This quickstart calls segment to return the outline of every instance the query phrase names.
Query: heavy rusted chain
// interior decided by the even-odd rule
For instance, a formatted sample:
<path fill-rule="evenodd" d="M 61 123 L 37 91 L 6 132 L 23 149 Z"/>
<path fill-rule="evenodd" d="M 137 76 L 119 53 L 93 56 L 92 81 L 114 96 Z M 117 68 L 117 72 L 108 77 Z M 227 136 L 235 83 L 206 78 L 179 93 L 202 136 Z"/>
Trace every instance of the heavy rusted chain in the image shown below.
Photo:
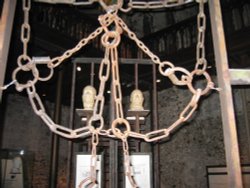
<path fill-rule="evenodd" d="M 37 80 L 41 79 L 35 63 L 28 62 L 26 65 L 21 64 L 13 73 L 13 80 L 16 80 L 16 75 L 19 71 L 26 70 L 32 71 L 35 79 L 29 81 L 25 84 L 21 84 L 17 81 L 15 82 L 16 86 L 19 91 L 26 88 L 33 108 L 36 114 L 40 116 L 52 131 L 62 136 L 69 138 L 75 138 L 89 136 L 93 130 L 97 130 L 98 134 L 114 138 L 117 137 L 116 129 L 103 130 L 104 120 L 102 115 L 104 104 L 104 93 L 106 81 L 108 80 L 111 69 L 112 71 L 113 84 L 116 118 L 119 119 L 124 119 L 121 88 L 119 75 L 117 46 L 119 45 L 122 32 L 124 31 L 128 34 L 129 38 L 136 42 L 139 48 L 151 58 L 154 63 L 158 64 L 160 73 L 169 78 L 176 85 L 187 85 L 194 96 L 207 94 L 213 86 L 213 83 L 208 73 L 203 70 L 202 74 L 200 69 L 196 69 L 190 73 L 189 71 L 181 67 L 176 67 L 170 62 L 166 61 L 162 61 L 153 53 L 149 50 L 143 42 L 139 40 L 136 36 L 127 26 L 122 19 L 117 16 L 117 12 L 108 13 L 99 17 L 101 27 L 98 28 L 86 38 L 81 40 L 75 47 L 67 51 L 61 56 L 54 58 L 47 62 L 47 66 L 52 69 L 58 66 L 66 59 L 72 56 L 72 54 L 79 50 L 91 40 L 95 38 L 104 31 L 101 42 L 105 49 L 105 56 L 100 66 L 99 77 L 100 83 L 98 96 L 97 94 L 93 115 L 90 119 L 88 126 L 85 128 L 81 128 L 74 130 L 69 129 L 54 123 L 49 116 L 45 113 L 43 105 L 39 96 L 35 91 L 35 86 Z M 160 130 L 155 130 L 144 135 L 130 131 L 126 132 L 129 136 L 143 139 L 149 142 L 168 137 L 170 132 L 167 128 Z M 177 126 L 188 119 L 189 119 L 195 108 L 196 107 L 189 104 L 180 115 L 180 119 L 179 119 L 169 127 Z M 197 75 L 204 75 L 207 81 L 207 87 L 201 91 L 193 87 L 193 77 Z M 198 18 L 203 19 L 200 22 L 204 23 L 204 2 L 201 0 L 200 7 L 200 11 Z M 197 45 L 204 44 L 204 36 L 203 32 L 206 25 L 200 23 L 199 25 L 202 37 L 198 37 L 202 39 Z M 25 16 L 24 22 L 27 26 L 28 22 L 27 12 L 30 8 L 29 4 L 24 6 Z M 93 123 L 98 121 L 101 123 L 98 129 L 94 128 Z M 30 59 L 24 52 L 18 59 L 26 58 L 30 61 Z M 23 42 L 26 43 L 28 41 L 29 37 L 23 34 Z M 204 59 L 204 51 L 203 49 L 201 55 L 198 54 L 199 59 Z M 176 72 L 180 72 L 183 74 L 180 79 L 176 75 Z M 112 23 L 114 25 L 114 29 L 110 31 L 109 27 Z M 188 112 L 187 116 L 183 115 Z"/>
<path fill-rule="evenodd" d="M 10 84 L 15 84 L 18 91 L 26 90 L 32 107 L 34 111 L 54 133 L 69 139 L 82 138 L 92 135 L 92 146 L 90 172 L 90 176 L 80 182 L 79 188 L 83 186 L 91 187 L 98 186 L 97 177 L 97 146 L 99 142 L 99 136 L 106 136 L 112 138 L 118 138 L 122 141 L 123 147 L 125 176 L 126 175 L 130 183 L 133 188 L 138 187 L 134 179 L 129 154 L 128 137 L 142 139 L 148 142 L 154 142 L 168 137 L 183 123 L 189 120 L 197 108 L 201 96 L 208 94 L 215 87 L 210 76 L 206 71 L 207 63 L 205 56 L 205 43 L 206 17 L 204 11 L 204 4 L 205 0 L 199 0 L 199 13 L 197 17 L 198 39 L 197 44 L 195 69 L 191 72 L 182 67 L 176 67 L 172 62 L 166 61 L 161 61 L 159 57 L 150 50 L 129 28 L 121 18 L 117 15 L 118 10 L 127 11 L 133 8 L 155 8 L 173 6 L 190 2 L 189 0 L 166 0 L 161 2 L 137 2 L 130 0 L 127 8 L 123 8 L 123 0 L 119 0 L 117 4 L 108 6 L 105 4 L 102 5 L 107 13 L 99 17 L 100 26 L 86 38 L 82 39 L 74 48 L 68 50 L 61 55 L 50 60 L 43 62 L 50 70 L 50 74 L 46 77 L 40 77 L 39 72 L 36 65 L 40 63 L 28 57 L 27 47 L 30 37 L 29 13 L 30 7 L 30 0 L 23 0 L 24 21 L 21 31 L 21 38 L 23 45 L 23 53 L 18 57 L 17 62 L 18 66 L 13 72 L 12 76 L 13 82 Z M 122 33 L 127 33 L 128 37 L 136 43 L 139 49 L 147 55 L 148 55 L 152 62 L 158 65 L 160 73 L 171 80 L 174 85 L 182 86 L 186 86 L 193 95 L 190 101 L 187 105 L 180 113 L 178 119 L 167 128 L 152 131 L 145 134 L 139 133 L 132 131 L 129 123 L 124 117 L 121 88 L 117 47 L 119 47 Z M 85 46 L 89 42 L 98 36 L 102 34 L 101 39 L 101 43 L 105 49 L 105 53 L 99 69 L 99 87 L 98 94 L 95 101 L 93 113 L 86 127 L 82 127 L 74 130 L 55 123 L 47 114 L 41 99 L 36 90 L 35 84 L 38 80 L 43 81 L 49 80 L 53 75 L 53 70 L 68 58 Z M 115 109 L 115 117 L 111 124 L 111 128 L 104 130 L 104 119 L 103 114 L 105 101 L 104 94 L 107 81 L 110 77 L 112 73 L 112 86 Z M 22 84 L 17 81 L 17 74 L 22 71 L 31 71 L 34 78 Z M 196 88 L 194 82 L 194 76 L 203 76 L 207 82 L 205 88 Z M 125 131 L 121 131 L 120 126 L 125 126 Z M 7 86 L 0 88 L 2 89 L 8 88 Z M 102 0 L 97 1 L 102 4 Z"/>

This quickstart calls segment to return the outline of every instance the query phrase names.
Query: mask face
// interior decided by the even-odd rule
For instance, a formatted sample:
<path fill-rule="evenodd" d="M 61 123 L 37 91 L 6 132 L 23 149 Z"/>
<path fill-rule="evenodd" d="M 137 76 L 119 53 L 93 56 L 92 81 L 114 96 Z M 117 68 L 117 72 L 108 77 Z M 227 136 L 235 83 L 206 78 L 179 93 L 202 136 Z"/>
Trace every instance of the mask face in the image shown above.
<path fill-rule="evenodd" d="M 95 100 L 96 92 L 95 88 L 91 86 L 87 86 L 83 89 L 82 102 L 83 100 L 83 105 L 84 109 L 93 109 Z"/>
<path fill-rule="evenodd" d="M 143 110 L 144 108 L 143 109 L 143 104 L 144 98 L 142 92 L 139 90 L 135 90 L 131 93 L 130 100 L 130 110 Z"/>

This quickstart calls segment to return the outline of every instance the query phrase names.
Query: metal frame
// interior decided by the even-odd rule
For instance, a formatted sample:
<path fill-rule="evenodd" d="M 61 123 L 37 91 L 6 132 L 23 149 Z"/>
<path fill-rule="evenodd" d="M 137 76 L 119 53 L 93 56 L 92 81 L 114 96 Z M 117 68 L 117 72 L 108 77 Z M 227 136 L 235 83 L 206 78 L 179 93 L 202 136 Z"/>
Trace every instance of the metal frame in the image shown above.
<path fill-rule="evenodd" d="M 12 30 L 13 22 L 15 13 L 16 5 L 17 0 L 4 0 L 1 18 L 0 23 L 0 86 L 2 86 L 4 82 L 6 68 L 8 55 L 9 49 L 10 41 Z M 2 95 L 2 90 L 0 90 L 0 101 L 1 103 Z"/>
<path fill-rule="evenodd" d="M 214 47 L 214 51 L 216 62 L 216 66 L 219 86 L 222 90 L 220 92 L 220 99 L 222 118 L 223 126 L 224 142 L 225 148 L 227 169 L 228 175 L 228 184 L 230 188 L 243 188 L 240 161 L 239 150 L 236 125 L 234 108 L 233 104 L 232 93 L 231 82 L 234 78 L 230 77 L 230 73 L 228 65 L 227 53 L 224 32 L 221 10 L 220 1 L 218 0 L 209 0 L 209 5 L 212 33 Z"/>

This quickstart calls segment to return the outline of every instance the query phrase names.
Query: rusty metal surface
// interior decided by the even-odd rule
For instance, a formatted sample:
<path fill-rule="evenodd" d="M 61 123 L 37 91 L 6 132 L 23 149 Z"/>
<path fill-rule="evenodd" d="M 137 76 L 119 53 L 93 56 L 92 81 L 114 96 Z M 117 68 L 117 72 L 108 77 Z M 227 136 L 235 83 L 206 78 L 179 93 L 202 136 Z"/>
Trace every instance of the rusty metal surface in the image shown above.
<path fill-rule="evenodd" d="M 216 1 L 210 0 L 209 3 L 210 16 L 211 20 L 214 49 L 215 54 L 216 62 L 217 73 L 219 86 L 222 90 L 220 93 L 220 98 L 222 118 L 223 126 L 224 142 L 225 146 L 226 158 L 228 177 L 228 183 L 230 186 L 230 188 L 243 188 L 242 181 L 241 169 L 240 164 L 239 151 L 236 126 L 234 108 L 232 98 L 232 93 L 230 81 L 230 77 L 228 63 L 224 32 L 220 5 L 220 1 Z"/>
<path fill-rule="evenodd" d="M 76 77 L 76 72 L 77 64 L 74 63 L 72 67 L 72 79 L 71 94 L 70 113 L 69 128 L 73 128 L 74 126 L 74 117 L 75 99 L 75 95 Z M 71 187 L 72 171 L 72 155 L 73 143 L 70 139 L 68 142 L 67 160 L 67 165 L 66 169 L 67 177 L 67 188 L 69 188 Z"/>
<path fill-rule="evenodd" d="M 50 172 L 49 187 L 52 188 L 56 187 L 57 185 L 58 166 L 59 152 L 59 145 L 60 139 L 58 135 L 53 133 L 52 132 L 51 145 L 51 151 L 50 168 Z M 62 95 L 63 77 L 63 69 L 60 69 L 59 72 L 57 83 L 56 97 L 56 101 L 54 111 L 54 118 L 53 118 L 56 123 L 60 123 L 61 119 L 61 115 L 62 99 Z"/>
<path fill-rule="evenodd" d="M 2 13 L 0 21 L 0 86 L 2 86 L 4 82 L 5 74 L 6 67 L 7 63 L 8 54 L 12 28 L 16 6 L 16 0 L 2 0 L 4 1 L 3 6 Z M 0 102 L 2 98 L 2 91 L 0 88 Z"/>
<path fill-rule="evenodd" d="M 157 81 L 156 74 L 156 64 L 152 65 L 152 71 L 153 76 L 152 83 L 153 81 L 152 102 L 153 102 L 152 107 L 152 125 L 153 130 L 157 130 L 159 129 L 158 110 L 158 97 L 157 88 L 157 84 L 156 79 Z M 156 187 L 160 188 L 160 148 L 158 144 L 154 144 L 152 150 L 153 148 L 153 164 L 154 178 L 153 176 L 154 183 L 154 187 Z"/>

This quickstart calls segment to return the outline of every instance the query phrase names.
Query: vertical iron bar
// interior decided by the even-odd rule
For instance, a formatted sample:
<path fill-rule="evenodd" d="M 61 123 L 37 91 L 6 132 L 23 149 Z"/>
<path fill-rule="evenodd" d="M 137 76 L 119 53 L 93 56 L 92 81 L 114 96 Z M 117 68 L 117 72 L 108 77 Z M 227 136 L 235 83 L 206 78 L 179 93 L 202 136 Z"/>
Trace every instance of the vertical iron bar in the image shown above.
<path fill-rule="evenodd" d="M 248 105 L 249 103 L 247 100 L 246 93 L 246 89 L 242 90 L 241 91 L 242 100 L 243 102 L 242 101 L 243 106 L 243 110 L 245 122 L 244 123 L 246 127 L 247 140 L 246 143 L 250 143 L 250 132 L 249 117 Z M 248 156 L 250 156 L 250 144 L 248 144 Z"/>
<path fill-rule="evenodd" d="M 94 75 L 95 77 L 94 68 L 95 65 L 92 61 L 91 66 L 91 72 L 90 76 L 91 80 L 90 81 L 90 85 L 94 87 Z"/>
<path fill-rule="evenodd" d="M 52 132 L 51 144 L 52 142 L 51 151 L 50 170 L 49 188 L 55 188 L 57 184 L 57 174 L 58 162 L 59 144 L 59 136 L 53 133 Z M 59 69 L 57 84 L 56 98 L 55 105 L 54 116 L 53 118 L 55 123 L 60 124 L 61 118 L 61 109 L 62 89 L 63 73 L 63 69 L 61 66 Z"/>
<path fill-rule="evenodd" d="M 220 96 L 221 110 L 222 115 L 223 129 L 224 139 L 226 158 L 228 177 L 228 188 L 243 188 L 242 182 L 242 178 L 240 162 L 238 141 L 234 109 L 232 97 L 232 91 L 231 87 L 228 63 L 226 46 L 224 32 L 221 10 L 220 1 L 218 0 L 209 0 L 209 5 L 212 33 L 214 49 L 215 56 L 216 62 L 216 67 L 218 79 L 219 87 L 223 90 L 219 92 Z"/>
<path fill-rule="evenodd" d="M 75 104 L 75 94 L 76 76 L 76 67 L 77 69 L 76 63 L 73 63 L 72 72 L 72 77 L 71 90 L 71 94 L 70 111 L 69 128 L 72 129 L 74 128 L 74 118 L 75 110 L 74 112 Z M 68 142 L 67 165 L 66 169 L 67 177 L 67 188 L 70 188 L 71 186 L 72 170 L 71 172 L 72 166 L 72 153 L 73 143 L 70 139 Z"/>
<path fill-rule="evenodd" d="M 135 63 L 135 89 L 138 89 L 138 63 Z"/>
<path fill-rule="evenodd" d="M 135 76 L 135 89 L 138 89 L 139 88 L 138 83 L 138 63 L 135 63 L 134 68 L 135 68 L 134 72 Z M 135 131 L 139 133 L 140 131 L 140 125 L 139 118 L 140 118 L 137 112 L 136 115 L 135 119 L 136 117 L 135 121 L 136 119 L 135 124 Z M 140 152 L 140 142 L 137 140 L 135 140 L 136 150 L 138 152 Z M 142 58 L 142 54 L 140 50 L 138 53 L 138 59 L 141 59 Z"/>
<path fill-rule="evenodd" d="M 153 86 L 152 103 L 153 101 L 152 110 L 152 121 L 154 131 L 159 129 L 158 114 L 158 103 L 157 84 L 156 79 L 157 81 L 156 74 L 156 65 L 154 64 L 152 65 L 153 71 Z M 154 187 L 156 188 L 160 188 L 160 156 L 159 152 L 160 152 L 159 148 L 159 144 L 156 142 L 157 143 L 153 143 L 153 152 L 154 170 Z"/>
<path fill-rule="evenodd" d="M 109 186 L 111 188 L 117 188 L 118 186 L 118 141 L 113 139 L 111 139 L 110 142 L 110 159 L 109 163 L 110 169 Z M 113 82 L 111 82 L 110 91 L 111 89 L 110 102 L 110 116 L 109 114 L 110 120 L 110 125 L 114 119 L 115 116 L 114 115 L 115 111 L 114 106 L 114 97 L 113 92 L 114 94 L 113 86 Z"/>

